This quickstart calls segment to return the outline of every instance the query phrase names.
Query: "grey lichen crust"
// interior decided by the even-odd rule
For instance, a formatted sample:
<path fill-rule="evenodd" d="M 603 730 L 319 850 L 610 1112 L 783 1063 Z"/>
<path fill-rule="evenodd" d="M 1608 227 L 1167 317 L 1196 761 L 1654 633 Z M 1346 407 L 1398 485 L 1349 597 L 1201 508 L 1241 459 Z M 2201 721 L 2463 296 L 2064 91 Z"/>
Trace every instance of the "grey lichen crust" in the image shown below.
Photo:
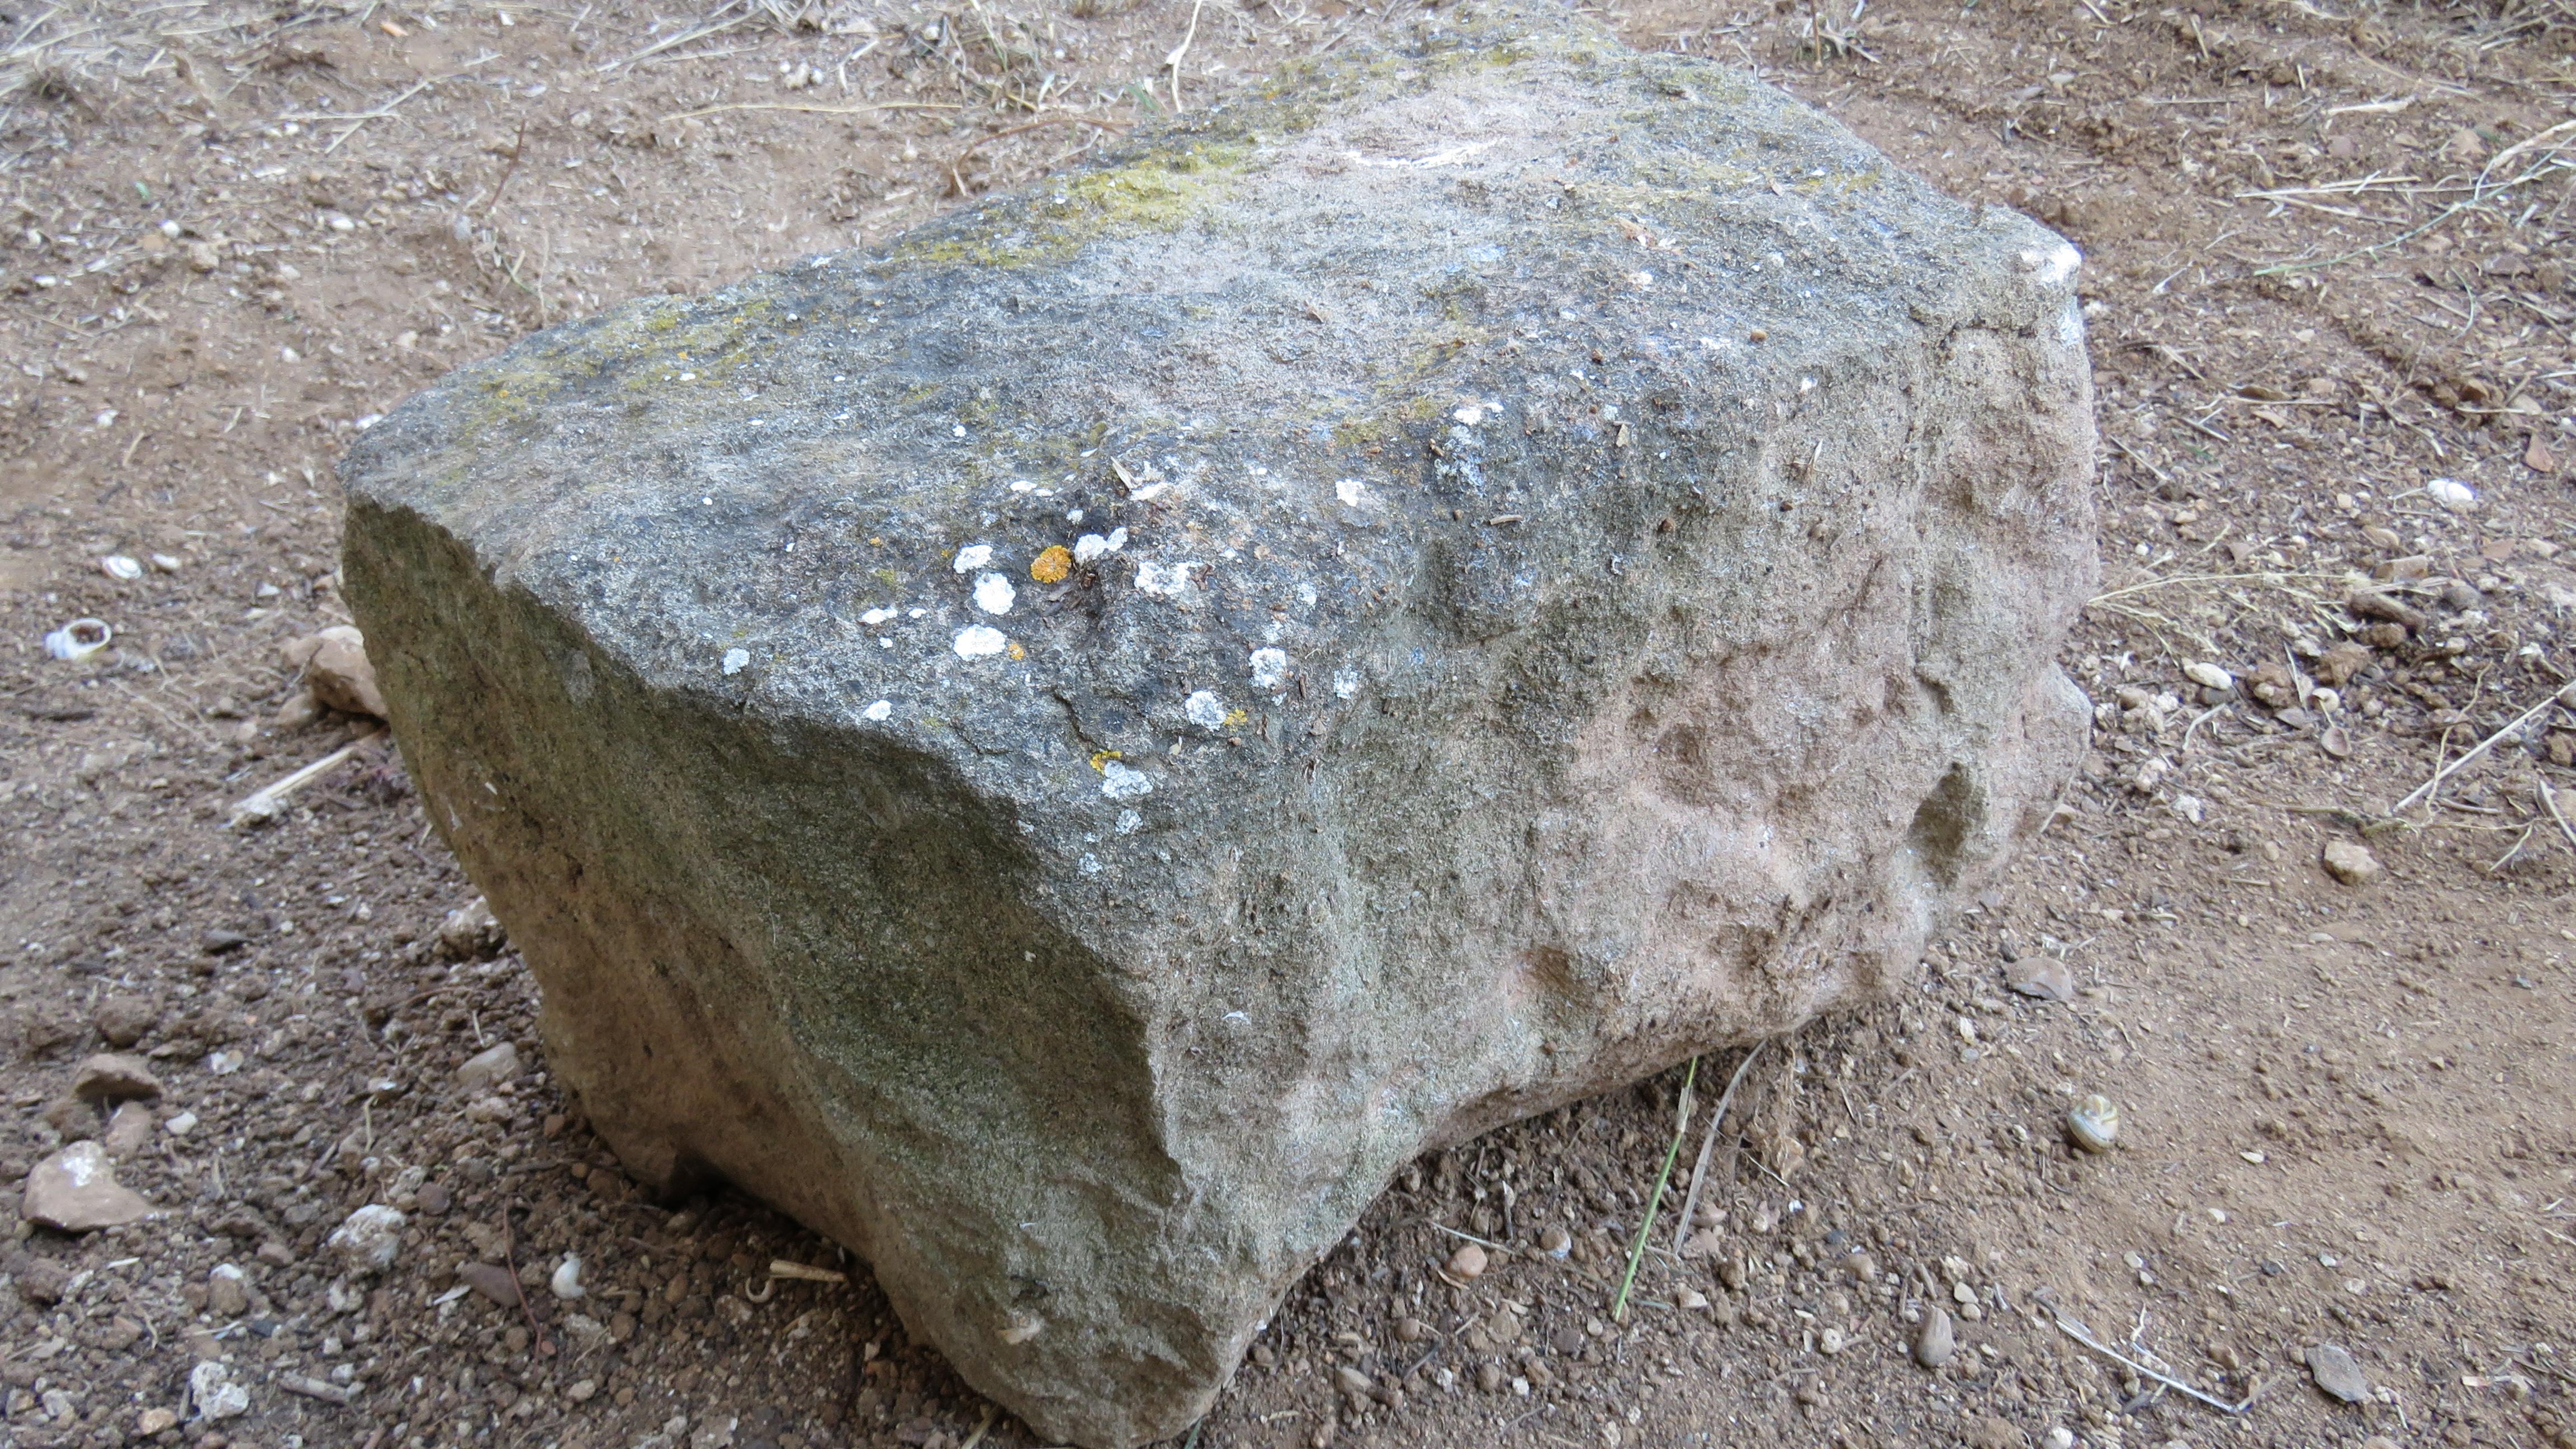
<path fill-rule="evenodd" d="M 1110 1446 L 1174 1434 L 1201 1412 L 1285 1291 L 1412 1156 L 1904 982 L 1933 920 L 2039 821 L 2082 740 L 2082 704 L 2050 661 L 2093 568 L 2090 396 L 2068 246 L 2017 215 L 1955 204 L 1786 96 L 1712 65 L 1633 52 L 1562 14 L 1492 10 L 1410 52 L 1341 59 L 868 253 L 831 254 L 699 299 L 653 299 L 535 337 L 409 401 L 351 453 L 347 573 L 403 746 L 440 825 L 538 972 L 552 1063 L 630 1166 L 663 1186 L 727 1177 L 866 1254 L 909 1324 L 1041 1433 Z"/>

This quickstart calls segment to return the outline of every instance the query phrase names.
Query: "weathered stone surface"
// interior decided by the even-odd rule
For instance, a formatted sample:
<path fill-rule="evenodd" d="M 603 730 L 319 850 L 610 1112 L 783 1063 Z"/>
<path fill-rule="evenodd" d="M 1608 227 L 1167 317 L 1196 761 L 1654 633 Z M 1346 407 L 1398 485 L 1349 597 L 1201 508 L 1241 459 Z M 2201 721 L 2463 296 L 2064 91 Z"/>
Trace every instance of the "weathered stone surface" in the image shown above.
<path fill-rule="evenodd" d="M 1414 1155 L 1907 981 L 1930 923 L 2046 813 L 2087 717 L 2050 658 L 2092 571 L 2089 389 L 2067 246 L 2019 216 L 1945 200 L 1828 121 L 1731 71 L 1627 50 L 1570 20 L 1501 16 L 1407 54 L 1355 57 L 864 254 L 829 255 L 700 299 L 654 298 L 530 340 L 403 405 L 351 454 L 347 578 L 403 747 L 435 817 L 543 983 L 549 1064 L 647 1181 L 728 1177 L 865 1253 L 912 1328 L 1046 1436 L 1125 1445 L 1183 1430 L 1292 1282 Z"/>
<path fill-rule="evenodd" d="M 23 1185 L 21 1211 L 27 1221 L 63 1232 L 78 1234 L 136 1222 L 152 1213 L 150 1202 L 117 1182 L 106 1149 L 94 1141 L 80 1141 L 50 1155 L 30 1170 Z"/>

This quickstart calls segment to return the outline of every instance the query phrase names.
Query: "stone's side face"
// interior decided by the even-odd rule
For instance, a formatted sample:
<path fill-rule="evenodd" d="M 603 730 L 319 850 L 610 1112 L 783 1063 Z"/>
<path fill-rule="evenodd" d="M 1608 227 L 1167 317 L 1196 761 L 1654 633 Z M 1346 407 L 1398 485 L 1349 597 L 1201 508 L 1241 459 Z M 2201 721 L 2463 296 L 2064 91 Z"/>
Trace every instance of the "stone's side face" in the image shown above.
<path fill-rule="evenodd" d="M 543 981 L 550 1062 L 633 1169 L 665 1186 L 728 1177 L 865 1253 L 912 1328 L 1046 1436 L 1118 1446 L 1175 1434 L 1199 1414 L 1288 1287 L 1414 1155 L 1905 982 L 1933 920 L 2041 822 L 2084 737 L 2083 703 L 2050 658 L 2092 580 L 2091 403 L 2069 246 L 2018 216 L 1952 203 L 1788 97 L 1714 66 L 1633 52 L 1565 17 L 1490 13 L 1415 53 L 1351 58 L 866 254 L 826 256 L 700 299 L 642 301 L 459 372 L 373 428 L 349 458 L 348 580 L 399 736 L 436 819 Z"/>

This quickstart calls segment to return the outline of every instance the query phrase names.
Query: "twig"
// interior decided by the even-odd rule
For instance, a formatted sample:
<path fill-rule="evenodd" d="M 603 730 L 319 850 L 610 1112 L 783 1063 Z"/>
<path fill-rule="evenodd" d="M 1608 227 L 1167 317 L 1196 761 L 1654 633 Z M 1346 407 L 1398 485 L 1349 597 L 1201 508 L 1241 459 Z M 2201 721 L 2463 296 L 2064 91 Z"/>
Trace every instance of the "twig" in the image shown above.
<path fill-rule="evenodd" d="M 1425 1219 L 1426 1224 L 1440 1232 L 1498 1253 L 1509 1255 L 1514 1251 L 1503 1244 L 1448 1227 L 1435 1221 Z"/>
<path fill-rule="evenodd" d="M 2451 205 L 2420 226 L 2375 244 L 2322 260 L 2279 263 L 2255 270 L 2251 275 L 2258 277 L 2285 275 L 2333 267 L 2346 262 L 2368 257 L 2403 244 L 2443 226 L 2461 213 L 2484 205 L 2493 192 L 2510 190 L 2555 169 L 2564 169 L 2564 163 L 2554 161 L 2514 179 L 2488 186 L 2482 174 L 2478 189 L 2472 196 Z M 2522 144 L 2541 139 L 2537 134 Z"/>
<path fill-rule="evenodd" d="M 718 113 L 744 111 L 780 111 L 832 115 L 850 115 L 886 111 L 927 110 L 962 110 L 964 106 L 954 103 L 890 102 L 848 106 L 829 106 L 788 103 L 731 103 L 668 114 L 659 118 L 657 124 L 674 122 Z"/>
<path fill-rule="evenodd" d="M 2576 694 L 2576 688 L 2553 693 L 2437 771 L 2432 778 L 2397 802 L 2388 813 L 2394 817 L 2420 802 L 2453 774 L 2486 753 L 2500 738 L 2516 732 L 2531 719 Z"/>
<path fill-rule="evenodd" d="M 2252 571 L 2254 572 L 2185 574 L 2152 579 L 2099 594 L 2086 601 L 2086 607 L 2104 606 L 2129 596 L 2162 588 L 2198 584 L 2259 584 L 2286 589 L 2292 582 L 2333 581 L 2343 576 L 2335 574 L 2279 571 Z"/>
<path fill-rule="evenodd" d="M 756 12 L 747 5 L 741 13 L 728 20 L 712 21 L 703 26 L 667 37 L 624 59 L 598 67 L 598 72 L 604 74 L 624 66 L 633 65 L 669 49 L 727 30 L 751 20 Z"/>
<path fill-rule="evenodd" d="M 1624 1323 L 1627 1304 L 1660 1203 L 1679 1153 L 1693 1111 L 1696 1074 L 1700 1059 L 1695 1055 L 1691 1060 L 1680 1092 L 1675 1129 L 1629 1254 L 1625 1271 L 1612 1305 L 1612 1321 Z"/>
<path fill-rule="evenodd" d="M 1191 16 L 1183 38 L 1177 46 L 1166 55 L 1164 63 L 1171 73 L 1171 82 L 1175 115 L 1185 112 L 1180 85 L 1180 65 L 1194 38 L 1204 0 L 1194 0 Z"/>
<path fill-rule="evenodd" d="M 2576 826 L 2571 826 L 2569 819 L 2560 809 L 2554 791 L 2545 779 L 2537 781 L 2540 797 L 2551 818 L 2557 825 L 2572 850 L 2576 850 Z"/>
<path fill-rule="evenodd" d="M 2533 833 L 2538 829 L 2538 822 L 2525 828 L 2513 846 L 2502 856 L 2484 869 L 2486 874 L 2495 875 L 2509 863 L 2517 859 Z"/>
<path fill-rule="evenodd" d="M 513 1289 L 528 1325 L 532 1341 L 540 1357 L 551 1357 L 555 1347 L 536 1320 L 515 1263 L 515 1227 L 511 1206 L 504 1206 L 504 1254 Z"/>
<path fill-rule="evenodd" d="M 2080 1321 L 2062 1313 L 2052 1305 L 2044 1305 L 2056 1326 L 2078 1342 L 2149 1378 L 2229 1415 L 2241 1415 L 2250 1408 L 2264 1386 L 2260 1381 L 2253 1385 L 2244 1401 L 2233 1405 L 2197 1389 L 2183 1381 L 2142 1364 L 2098 1341 Z"/>
<path fill-rule="evenodd" d="M 508 162 L 484 208 L 485 218 L 489 217 L 496 208 L 510 181 L 515 174 L 524 151 L 526 135 L 526 124 L 524 120 L 520 123 L 513 142 Z"/>
<path fill-rule="evenodd" d="M 338 750 L 301 768 L 238 802 L 228 811 L 227 826 L 235 829 L 247 823 L 263 823 L 275 818 L 285 800 L 304 785 L 346 761 L 382 731 L 380 727 L 369 729 Z"/>
<path fill-rule="evenodd" d="M 1674 1236 L 1673 1251 L 1678 1255 L 1689 1232 L 1693 1216 L 1702 1191 L 1718 1134 L 1738 1088 L 1768 1041 L 1757 1041 L 1739 1063 L 1713 1109 L 1692 1169 L 1691 1182 L 1680 1211 L 1680 1219 Z"/>
<path fill-rule="evenodd" d="M 964 1442 L 960 1449 L 974 1449 L 983 1441 L 997 1417 L 998 1411 L 996 1407 L 988 1404 L 977 1427 Z M 1194 1425 L 1189 1442 L 1194 1446 L 1198 1437 L 1198 1427 Z"/>
<path fill-rule="evenodd" d="M 1033 121 L 986 135 L 968 144 L 947 165 L 955 195 L 962 198 L 969 194 L 962 177 L 961 167 L 979 148 L 994 141 L 1055 125 L 1085 125 L 1114 134 L 1124 134 L 1126 127 L 1084 116 L 1069 114 L 1051 114 Z"/>

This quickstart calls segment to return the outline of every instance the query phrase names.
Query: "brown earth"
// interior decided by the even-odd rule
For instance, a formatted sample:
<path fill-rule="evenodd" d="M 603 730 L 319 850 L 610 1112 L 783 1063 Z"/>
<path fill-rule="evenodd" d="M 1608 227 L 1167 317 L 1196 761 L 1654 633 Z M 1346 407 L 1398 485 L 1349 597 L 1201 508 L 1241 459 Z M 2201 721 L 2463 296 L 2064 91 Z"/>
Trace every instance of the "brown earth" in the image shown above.
<path fill-rule="evenodd" d="M 1704 1171 L 1705 1231 L 1675 1257 L 1668 1199 L 1623 1326 L 1609 1308 L 1673 1135 L 1680 1072 L 1426 1160 L 1298 1290 L 1195 1440 L 1212 1445 L 2051 1444 L 2573 1444 L 2575 835 L 2576 711 L 2541 705 L 2576 672 L 2576 292 L 2570 289 L 2576 22 L 2559 9 L 1898 0 L 1829 9 L 1651 6 L 1607 15 L 1634 41 L 1754 66 L 1965 198 L 2030 209 L 2084 246 L 2105 445 L 2105 588 L 2065 660 L 2104 709 L 2087 770 L 2011 881 L 1962 918 L 1905 999 L 1771 1045 L 1747 1073 Z M 0 170 L 14 199 L 0 277 L 0 1090 L 0 1178 L 12 1184 L 67 1137 L 107 1135 L 159 1217 L 77 1238 L 30 1227 L 0 1246 L 0 1440 L 18 1444 L 748 1446 L 1030 1444 L 891 1322 L 862 1265 L 730 1194 L 669 1211 L 641 1201 L 545 1080 L 525 971 L 439 923 L 472 897 L 379 741 L 303 790 L 269 829 L 227 830 L 230 803 L 353 738 L 355 721 L 277 722 L 297 686 L 280 646 L 337 621 L 334 457 L 360 422 L 437 373 L 545 322 L 883 237 L 973 189 L 1037 175 L 1153 106 L 1204 105 L 1313 49 L 1441 22 L 1438 10 L 1214 5 L 811 9 L 762 0 L 668 18 L 628 4 L 177 4 L 22 7 L 0 60 Z M 130 1040 L 164 1085 L 148 1135 L 68 1098 L 77 1061 Z M 394 1267 L 353 1284 L 324 1235 L 370 1200 L 410 1212 Z M 161 1429 L 202 1359 L 250 1390 L 246 1415 Z M 2358 1406 L 2327 1399 L 2304 1364 L 2315 1344 L 2348 1349 L 2372 1388 Z M 2064 1113 L 2092 1092 L 2119 1106 L 2115 1152 L 2073 1151 Z M 2120 1353 L 2248 1410 L 2228 1416 L 2075 1342 L 2059 1312 Z M 1929 1303 L 1957 1318 L 1957 1356 L 1928 1373 L 1905 1352 Z M 43 635 L 90 615 L 117 637 L 85 662 L 47 658 Z M 503 1040 L 523 1048 L 514 1080 L 468 1091 L 456 1067 Z M 1435 1273 L 1465 1233 L 1508 1247 L 1463 1288 Z M 2368 844 L 2381 878 L 2345 885 L 2322 868 L 2331 843 Z M 2396 802 L 2501 728 L 2505 738 L 2399 815 Z M 1703 1063 L 1687 1167 L 1730 1057 Z M 846 1285 L 771 1278 L 772 1259 L 849 1272 Z M 545 1286 L 567 1253 L 581 1257 L 579 1300 Z M 2064 1003 L 2010 988 L 2063 966 Z M 2400 607 L 2345 607 L 2356 573 Z M 2227 667 L 2230 693 L 2190 682 L 2185 663 Z"/>

